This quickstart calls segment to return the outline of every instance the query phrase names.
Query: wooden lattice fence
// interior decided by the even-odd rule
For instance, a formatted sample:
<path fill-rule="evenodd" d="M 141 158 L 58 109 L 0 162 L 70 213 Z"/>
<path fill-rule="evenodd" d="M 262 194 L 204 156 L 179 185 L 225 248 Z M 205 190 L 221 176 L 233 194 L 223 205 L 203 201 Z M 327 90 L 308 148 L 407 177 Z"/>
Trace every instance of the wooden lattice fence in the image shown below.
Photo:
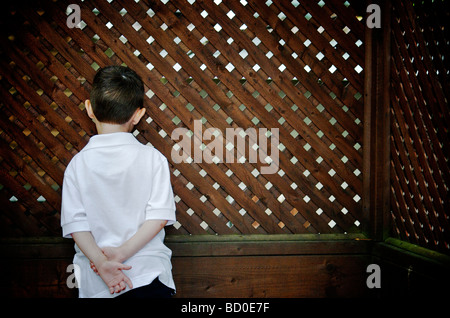
<path fill-rule="evenodd" d="M 81 27 L 69 28 L 66 21 L 72 12 L 66 8 L 75 0 L 11 2 L 2 13 L 0 70 L 1 109 L 0 116 L 1 170 L 0 191 L 2 236 L 52 236 L 60 234 L 59 219 L 61 188 L 64 169 L 73 155 L 81 149 L 95 132 L 95 127 L 86 114 L 83 103 L 89 96 L 92 80 L 98 68 L 113 64 L 129 65 L 142 77 L 146 88 L 146 114 L 134 133 L 141 142 L 153 145 L 169 159 L 173 174 L 173 185 L 176 196 L 178 222 L 169 232 L 178 234 L 325 233 L 342 233 L 359 231 L 361 218 L 364 38 L 364 4 L 357 1 L 144 1 L 104 0 L 79 2 L 81 9 Z M 279 147 L 270 151 L 279 153 L 279 170 L 273 174 L 261 174 L 260 169 L 268 164 L 261 158 L 251 163 L 247 154 L 235 155 L 235 163 L 174 163 L 170 155 L 177 141 L 170 137 L 175 128 L 185 128 L 193 133 L 196 120 L 201 120 L 203 132 L 212 127 L 224 134 L 227 128 L 279 129 Z M 247 136 L 244 142 L 247 148 L 251 140 Z"/>
<path fill-rule="evenodd" d="M 411 2 L 393 1 L 392 26 L 391 103 L 391 206 L 393 235 L 409 242 L 448 253 L 450 248 L 449 201 L 450 176 L 449 169 L 449 141 L 448 124 L 450 120 L 448 101 L 450 97 L 449 64 L 449 45 L 450 35 L 446 22 L 450 16 L 449 3 L 445 1 L 415 1 L 413 6 Z"/>

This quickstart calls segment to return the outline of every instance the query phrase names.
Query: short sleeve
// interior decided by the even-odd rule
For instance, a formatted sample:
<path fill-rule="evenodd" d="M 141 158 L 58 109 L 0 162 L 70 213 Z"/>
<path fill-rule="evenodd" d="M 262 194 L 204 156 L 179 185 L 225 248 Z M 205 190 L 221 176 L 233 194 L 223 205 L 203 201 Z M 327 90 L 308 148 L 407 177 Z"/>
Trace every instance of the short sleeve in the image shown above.
<path fill-rule="evenodd" d="M 62 231 L 65 238 L 71 238 L 71 234 L 75 232 L 86 231 L 90 231 L 85 210 L 83 206 L 79 190 L 77 186 L 71 164 L 69 164 L 64 174 L 64 177 L 62 191 L 61 220 Z"/>
<path fill-rule="evenodd" d="M 176 219 L 175 210 L 176 210 L 175 205 L 173 192 L 170 180 L 170 172 L 167 159 L 160 154 L 154 163 L 150 198 L 146 207 L 146 213 L 145 220 L 168 220 L 167 226 L 175 223 Z"/>

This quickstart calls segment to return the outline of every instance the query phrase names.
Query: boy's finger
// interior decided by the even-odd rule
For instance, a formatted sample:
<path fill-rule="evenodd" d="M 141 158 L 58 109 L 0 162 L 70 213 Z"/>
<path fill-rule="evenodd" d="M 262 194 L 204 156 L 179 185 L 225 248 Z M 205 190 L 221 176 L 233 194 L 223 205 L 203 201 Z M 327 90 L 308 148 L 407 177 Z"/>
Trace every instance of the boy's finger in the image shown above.
<path fill-rule="evenodd" d="M 128 270 L 132 268 L 132 266 L 130 265 L 121 264 L 120 269 L 123 270 Z"/>
<path fill-rule="evenodd" d="M 124 282 L 128 285 L 131 290 L 133 287 L 131 280 L 125 275 L 124 274 L 125 278 L 124 276 Z"/>

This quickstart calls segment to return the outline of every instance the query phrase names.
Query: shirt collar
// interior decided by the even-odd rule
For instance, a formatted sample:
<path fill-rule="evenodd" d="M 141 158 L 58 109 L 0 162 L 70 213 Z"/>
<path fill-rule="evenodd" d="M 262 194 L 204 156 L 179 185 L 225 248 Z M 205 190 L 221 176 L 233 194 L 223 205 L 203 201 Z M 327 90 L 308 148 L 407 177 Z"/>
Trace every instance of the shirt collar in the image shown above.
<path fill-rule="evenodd" d="M 95 135 L 91 137 L 88 143 L 84 148 L 84 150 L 101 147 L 107 147 L 114 146 L 127 145 L 140 144 L 133 134 L 126 132 L 115 132 L 117 133 L 112 133 Z"/>

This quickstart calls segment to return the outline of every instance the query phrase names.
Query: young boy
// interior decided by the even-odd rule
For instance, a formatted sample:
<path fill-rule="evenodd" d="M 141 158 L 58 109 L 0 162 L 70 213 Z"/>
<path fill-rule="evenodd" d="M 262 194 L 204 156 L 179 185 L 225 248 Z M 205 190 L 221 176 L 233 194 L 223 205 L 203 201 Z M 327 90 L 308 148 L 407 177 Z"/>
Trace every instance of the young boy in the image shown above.
<path fill-rule="evenodd" d="M 170 174 L 167 159 L 155 149 L 141 144 L 130 132 L 143 116 L 146 111 L 143 107 L 144 89 L 141 78 L 131 69 L 120 66 L 112 66 L 101 69 L 95 76 L 90 98 L 85 104 L 88 115 L 95 123 L 98 135 L 91 137 L 87 145 L 71 160 L 65 172 L 62 193 L 61 223 L 64 237 L 74 239 L 76 252 L 73 262 L 79 266 L 80 273 L 78 281 L 79 297 L 151 296 L 160 297 L 170 297 L 175 289 L 171 271 L 171 251 L 164 244 L 164 227 L 175 222 L 175 205 L 170 180 Z"/>

